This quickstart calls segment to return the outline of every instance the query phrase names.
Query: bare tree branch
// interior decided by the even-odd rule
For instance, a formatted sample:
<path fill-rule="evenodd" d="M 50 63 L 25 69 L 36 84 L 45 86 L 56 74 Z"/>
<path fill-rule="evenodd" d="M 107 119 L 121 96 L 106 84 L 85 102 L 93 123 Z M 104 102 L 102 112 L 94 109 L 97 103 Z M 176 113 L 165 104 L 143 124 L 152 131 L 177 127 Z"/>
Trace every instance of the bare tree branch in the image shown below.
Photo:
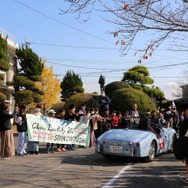
<path fill-rule="evenodd" d="M 95 11 L 99 11 L 103 12 L 104 19 L 109 22 L 117 26 L 115 31 L 109 31 L 113 36 L 116 32 L 119 39 L 125 40 L 125 44 L 122 48 L 123 53 L 126 54 L 130 48 L 139 32 L 145 32 L 149 33 L 154 32 L 152 36 L 148 37 L 148 45 L 143 48 L 145 51 L 145 56 L 149 56 L 148 52 L 151 54 L 163 41 L 167 40 L 172 41 L 176 40 L 180 40 L 181 35 L 177 35 L 177 33 L 183 33 L 187 39 L 188 27 L 188 5 L 187 1 L 183 0 L 113 0 L 109 1 L 103 0 L 66 0 L 69 4 L 68 9 L 61 9 L 63 14 L 72 13 L 76 14 L 78 19 L 84 22 L 89 20 L 91 14 Z"/>

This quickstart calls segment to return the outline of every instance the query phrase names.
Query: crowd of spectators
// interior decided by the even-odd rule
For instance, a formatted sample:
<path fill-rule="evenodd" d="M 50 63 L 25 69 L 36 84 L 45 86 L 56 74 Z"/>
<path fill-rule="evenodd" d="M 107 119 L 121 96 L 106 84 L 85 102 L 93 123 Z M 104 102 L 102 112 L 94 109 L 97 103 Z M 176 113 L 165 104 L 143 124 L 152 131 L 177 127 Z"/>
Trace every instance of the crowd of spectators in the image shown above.
<path fill-rule="evenodd" d="M 152 132 L 157 135 L 157 133 L 152 127 L 158 126 L 159 128 L 164 127 L 170 127 L 174 128 L 179 133 L 179 127 L 181 123 L 185 119 L 184 110 L 178 113 L 175 107 L 170 107 L 163 109 L 158 108 L 158 110 L 154 111 L 147 110 L 147 112 L 144 117 L 146 121 L 142 121 L 143 117 L 140 117 L 139 110 L 137 104 L 133 104 L 132 109 L 122 114 L 120 111 L 116 111 L 110 108 L 110 100 L 105 94 L 103 90 L 101 94 L 98 101 L 98 108 L 95 107 L 89 108 L 84 104 L 81 105 L 80 109 L 76 109 L 76 106 L 73 104 L 70 105 L 67 112 L 67 114 L 63 108 L 56 112 L 52 109 L 47 112 L 49 117 L 67 120 L 68 121 L 75 121 L 84 123 L 90 126 L 90 140 L 89 147 L 93 147 L 95 139 L 96 139 L 106 131 L 113 129 L 128 129 L 135 128 L 146 129 Z M 0 119 L 3 122 L 0 122 L 1 144 L 1 158 L 8 158 L 13 156 L 12 151 L 13 146 L 12 141 L 12 134 L 11 130 L 10 119 L 14 117 L 17 127 L 18 135 L 18 139 L 17 156 L 23 156 L 29 154 L 39 154 L 39 142 L 27 141 L 27 129 L 26 106 L 22 104 L 19 109 L 15 109 L 14 114 L 9 114 L 8 110 L 10 103 L 5 101 L 1 104 Z M 76 146 L 72 144 L 60 144 L 46 143 L 46 153 L 73 151 L 76 149 Z M 33 113 L 38 116 L 44 116 L 41 112 L 42 106 L 38 104 L 35 109 Z M 27 153 L 26 150 L 26 144 L 27 146 Z M 6 150 L 7 147 L 10 150 Z"/>

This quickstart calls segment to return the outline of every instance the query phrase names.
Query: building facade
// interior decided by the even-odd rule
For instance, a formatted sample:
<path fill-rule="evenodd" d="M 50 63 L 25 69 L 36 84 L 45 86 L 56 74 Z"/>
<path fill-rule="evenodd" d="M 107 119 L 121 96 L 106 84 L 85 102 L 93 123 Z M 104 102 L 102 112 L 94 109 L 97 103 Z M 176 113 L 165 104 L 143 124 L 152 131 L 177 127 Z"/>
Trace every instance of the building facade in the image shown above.
<path fill-rule="evenodd" d="M 4 75 L 4 79 L 3 83 L 1 87 L 2 90 L 3 88 L 3 92 L 6 96 L 6 99 L 11 101 L 11 111 L 12 111 L 15 104 L 14 103 L 14 99 L 13 95 L 12 95 L 14 91 L 14 87 L 6 84 L 9 82 L 12 82 L 13 80 L 13 78 L 17 71 L 16 51 L 16 50 L 19 46 L 18 45 L 15 41 L 15 40 L 14 36 L 1 28 L 0 29 L 0 33 L 2 37 L 7 39 L 8 49 L 8 56 L 10 64 L 10 68 L 9 70 L 5 72 L 6 71 L 0 71 L 2 75 L 3 73 Z"/>

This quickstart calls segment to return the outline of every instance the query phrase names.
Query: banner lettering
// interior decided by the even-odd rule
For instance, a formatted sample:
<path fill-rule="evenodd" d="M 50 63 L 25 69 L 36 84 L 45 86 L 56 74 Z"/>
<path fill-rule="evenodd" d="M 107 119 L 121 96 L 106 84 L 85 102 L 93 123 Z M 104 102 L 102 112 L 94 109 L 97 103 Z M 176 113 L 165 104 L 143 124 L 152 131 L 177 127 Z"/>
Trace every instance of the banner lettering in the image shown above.
<path fill-rule="evenodd" d="M 29 141 L 36 141 L 49 143 L 64 144 L 74 144 L 83 146 L 87 146 L 89 145 L 90 131 L 90 126 L 87 125 L 83 123 L 72 121 L 73 122 L 43 116 L 43 117 L 36 116 L 32 114 L 27 114 L 28 130 L 28 137 Z"/>

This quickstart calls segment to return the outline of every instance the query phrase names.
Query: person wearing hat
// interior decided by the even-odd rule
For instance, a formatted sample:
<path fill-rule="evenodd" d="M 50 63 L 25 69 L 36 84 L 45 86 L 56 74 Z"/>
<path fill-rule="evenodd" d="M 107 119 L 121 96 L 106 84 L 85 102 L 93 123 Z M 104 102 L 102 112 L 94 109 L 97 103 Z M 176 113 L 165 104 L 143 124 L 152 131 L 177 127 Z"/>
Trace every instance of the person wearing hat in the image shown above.
<path fill-rule="evenodd" d="M 14 112 L 11 114 L 8 113 L 9 108 L 11 103 L 9 103 L 11 102 L 6 100 L 0 103 L 0 127 L 1 145 L 1 150 L 0 154 L 2 159 L 9 159 L 11 157 L 15 155 L 14 145 L 14 141 L 13 134 L 11 130 L 12 125 L 10 119 L 14 118 L 16 115 L 18 111 L 18 109 L 16 106 Z"/>
<path fill-rule="evenodd" d="M 38 155 L 39 153 L 39 142 L 35 141 L 28 141 L 28 150 L 30 154 L 34 154 Z M 43 116 L 42 112 L 41 114 L 42 106 L 41 104 L 37 104 L 33 114 L 37 116 Z"/>
<path fill-rule="evenodd" d="M 46 146 L 46 152 L 48 155 L 49 152 L 54 153 L 54 143 L 47 143 Z M 48 116 L 51 118 L 55 118 L 55 116 L 56 112 L 52 109 L 51 108 L 48 112 Z"/>
<path fill-rule="evenodd" d="M 25 150 L 27 143 L 26 139 L 27 137 L 27 123 L 26 112 L 25 114 L 27 106 L 22 104 L 19 109 L 19 112 L 15 120 L 16 126 L 17 124 L 18 140 L 17 155 L 19 156 L 23 156 L 28 154 L 27 153 Z"/>

